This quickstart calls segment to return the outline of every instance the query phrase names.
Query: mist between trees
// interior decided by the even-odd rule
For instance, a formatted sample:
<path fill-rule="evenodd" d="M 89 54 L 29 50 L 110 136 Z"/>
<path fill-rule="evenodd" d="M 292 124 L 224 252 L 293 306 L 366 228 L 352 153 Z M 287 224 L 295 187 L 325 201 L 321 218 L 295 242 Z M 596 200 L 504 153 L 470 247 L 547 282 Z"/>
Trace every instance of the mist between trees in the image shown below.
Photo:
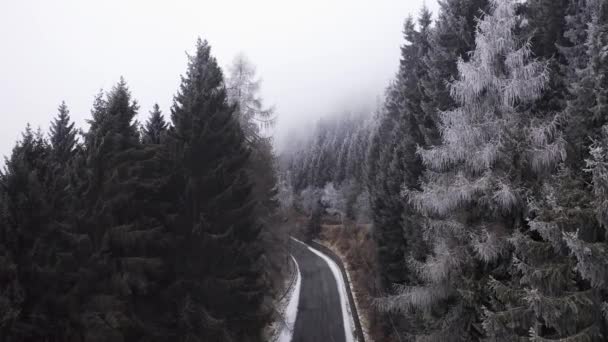
<path fill-rule="evenodd" d="M 378 275 L 360 296 L 373 299 L 373 338 L 377 341 L 605 341 L 608 337 L 608 16 L 608 0 L 442 0 L 435 21 L 427 9 L 405 20 L 399 68 L 379 107 L 326 118 L 275 157 L 272 139 L 266 134 L 276 119 L 273 108 L 263 106 L 254 66 L 243 56 L 237 56 L 225 79 L 206 41 L 198 40 L 167 119 L 156 105 L 144 125 L 133 120 L 139 109 L 124 79 L 95 98 L 87 131 L 76 130 L 66 104 L 62 103 L 48 133 L 26 127 L 0 175 L 0 341 L 263 341 L 268 339 L 267 327 L 280 318 L 275 303 L 283 295 L 290 219 L 305 219 L 308 238 L 316 238 L 326 222 L 370 234 L 377 261 L 370 275 Z M 370 243 L 352 244 L 368 250 L 350 252 L 370 255 Z"/>

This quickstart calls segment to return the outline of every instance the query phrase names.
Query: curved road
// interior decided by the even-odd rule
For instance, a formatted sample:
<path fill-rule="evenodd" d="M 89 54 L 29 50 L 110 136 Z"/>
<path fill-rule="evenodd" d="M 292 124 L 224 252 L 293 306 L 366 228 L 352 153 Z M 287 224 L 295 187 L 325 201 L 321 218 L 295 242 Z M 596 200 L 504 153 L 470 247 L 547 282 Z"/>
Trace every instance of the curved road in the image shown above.
<path fill-rule="evenodd" d="M 303 244 L 292 240 L 290 243 L 291 253 L 297 261 L 302 278 L 297 317 L 294 328 L 292 342 L 345 342 L 344 322 L 337 282 L 326 261 L 311 251 Z"/>

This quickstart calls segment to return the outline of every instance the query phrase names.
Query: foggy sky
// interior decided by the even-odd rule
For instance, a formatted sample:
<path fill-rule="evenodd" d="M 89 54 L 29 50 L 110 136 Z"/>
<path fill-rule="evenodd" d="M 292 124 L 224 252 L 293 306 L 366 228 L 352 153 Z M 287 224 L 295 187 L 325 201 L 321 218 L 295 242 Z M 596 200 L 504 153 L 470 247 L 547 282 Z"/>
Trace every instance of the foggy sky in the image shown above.
<path fill-rule="evenodd" d="M 144 122 L 154 102 L 158 102 L 167 119 L 172 99 L 178 87 L 180 74 L 184 73 L 187 61 L 185 51 L 192 51 L 197 37 L 207 39 L 211 45 L 213 54 L 224 69 L 238 52 L 244 52 L 257 67 L 258 75 L 263 78 L 262 95 L 267 105 L 275 105 L 279 119 L 276 134 L 280 144 L 290 130 L 341 108 L 373 103 L 382 93 L 397 69 L 403 22 L 409 14 L 416 15 L 425 0 L 223 0 L 180 0 L 166 1 L 144 0 L 58 0 L 20 1 L 0 0 L 0 155 L 7 155 L 28 121 L 35 128 L 39 126 L 46 130 L 61 101 L 65 100 L 77 125 L 85 128 L 95 94 L 102 88 L 108 91 L 123 75 L 140 105 L 139 120 Z M 427 0 L 426 5 L 436 14 L 436 0 Z"/>

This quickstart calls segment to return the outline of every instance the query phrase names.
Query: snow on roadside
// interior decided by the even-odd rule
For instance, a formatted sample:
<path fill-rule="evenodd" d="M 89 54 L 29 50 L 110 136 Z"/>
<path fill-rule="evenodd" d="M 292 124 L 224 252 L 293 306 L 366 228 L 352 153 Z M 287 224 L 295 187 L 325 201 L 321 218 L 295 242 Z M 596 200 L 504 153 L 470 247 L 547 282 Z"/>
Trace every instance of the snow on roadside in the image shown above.
<path fill-rule="evenodd" d="M 333 252 L 341 259 L 345 269 L 348 281 L 347 283 L 350 285 L 351 292 L 353 296 L 354 303 L 359 320 L 362 326 L 362 331 L 364 338 L 366 342 L 374 342 L 373 338 L 369 335 L 369 322 L 367 319 L 367 315 L 360 309 L 359 305 L 358 292 L 354 286 L 351 277 L 352 270 L 346 256 L 341 253 L 340 249 L 336 246 L 332 244 L 324 243 L 321 241 L 316 241 L 321 245 L 327 248 Z"/>
<path fill-rule="evenodd" d="M 306 246 L 309 250 L 323 259 L 327 263 L 335 278 L 336 279 L 340 300 L 344 325 L 346 342 L 354 342 L 355 338 L 353 333 L 355 329 L 354 321 L 352 316 L 352 312 L 348 298 L 346 287 L 346 283 L 342 275 L 342 273 L 338 265 L 330 258 L 321 252 L 313 248 L 301 241 L 292 237 L 296 241 Z"/>
<path fill-rule="evenodd" d="M 297 317 L 301 283 L 301 276 L 298 264 L 294 257 L 290 255 L 294 263 L 295 267 L 296 277 L 295 284 L 292 289 L 290 294 L 286 298 L 287 304 L 283 313 L 285 319 L 285 323 L 281 324 L 281 329 L 276 342 L 291 342 L 293 335 L 293 331 Z"/>

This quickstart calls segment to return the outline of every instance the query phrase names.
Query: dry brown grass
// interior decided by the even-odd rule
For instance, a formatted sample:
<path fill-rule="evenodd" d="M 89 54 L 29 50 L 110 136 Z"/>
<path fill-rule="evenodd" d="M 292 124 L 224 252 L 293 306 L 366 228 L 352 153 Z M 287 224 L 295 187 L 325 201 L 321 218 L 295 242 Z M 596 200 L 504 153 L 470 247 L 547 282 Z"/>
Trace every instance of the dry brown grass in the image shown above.
<path fill-rule="evenodd" d="M 379 285 L 377 281 L 377 266 L 375 244 L 372 236 L 371 225 L 367 224 L 363 225 L 350 224 L 345 226 L 340 224 L 323 224 L 320 239 L 322 243 L 326 245 L 342 257 L 347 264 L 349 274 L 353 290 L 356 294 L 359 311 L 365 329 L 373 341 L 386 341 L 386 337 L 381 326 L 378 313 L 372 304 L 373 300 L 379 292 Z"/>

